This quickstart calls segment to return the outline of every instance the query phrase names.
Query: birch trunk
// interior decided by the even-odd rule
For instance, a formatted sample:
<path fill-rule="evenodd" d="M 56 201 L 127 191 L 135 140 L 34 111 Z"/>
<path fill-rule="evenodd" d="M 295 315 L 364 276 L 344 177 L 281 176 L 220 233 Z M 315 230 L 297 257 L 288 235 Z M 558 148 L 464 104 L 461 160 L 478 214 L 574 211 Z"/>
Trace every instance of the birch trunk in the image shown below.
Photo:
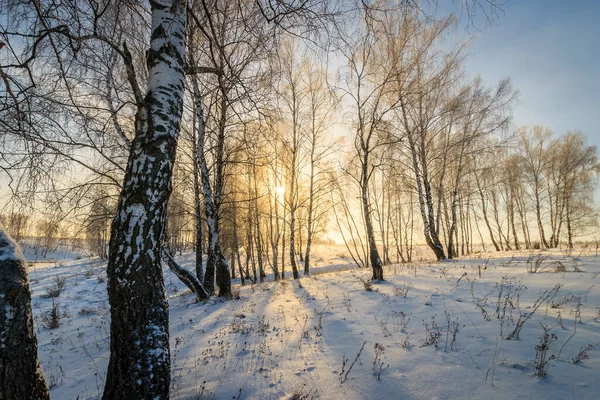
<path fill-rule="evenodd" d="M 432 249 L 438 260 L 442 260 L 446 259 L 446 256 L 439 240 L 438 232 L 435 229 L 435 224 L 433 216 L 431 214 L 433 207 L 430 191 L 430 185 L 426 182 L 427 177 L 421 175 L 418 159 L 418 154 L 415 141 L 413 140 L 412 133 L 408 133 L 408 136 L 412 159 L 413 168 L 415 176 L 419 202 L 419 207 L 423 223 L 423 231 L 427 245 Z M 428 217 L 427 209 L 431 210 Z"/>
<path fill-rule="evenodd" d="M 37 352 L 37 340 L 34 328 L 31 307 L 31 297 L 27 272 L 27 265 L 19 246 L 4 232 L 4 228 L 0 224 L 0 371 L 0 398 L 8 400 L 46 400 L 50 398 L 43 371 L 40 365 Z"/>
<path fill-rule="evenodd" d="M 193 156 L 194 166 L 193 170 L 194 176 L 194 195 L 195 217 L 195 270 L 196 276 L 199 282 L 204 282 L 203 257 L 203 240 L 202 217 L 201 202 L 200 195 L 201 197 L 200 170 L 200 161 L 198 155 L 198 150 L 196 128 L 197 121 L 196 118 L 196 114 L 194 114 L 193 141 L 194 139 L 195 146 L 193 146 Z"/>
<path fill-rule="evenodd" d="M 216 272 L 216 278 L 219 289 L 219 296 L 228 297 L 231 295 L 231 282 L 228 265 L 221 248 L 219 238 L 219 231 L 218 204 L 220 204 L 220 192 L 219 188 L 222 184 L 221 180 L 217 179 L 214 192 L 210 182 L 210 175 L 205 154 L 205 132 L 204 111 L 202 102 L 202 98 L 196 78 L 193 76 L 191 77 L 194 94 L 195 106 L 195 111 L 197 122 L 197 150 L 202 187 L 203 198 L 208 230 L 208 243 L 206 269 L 204 283 L 205 290 L 210 294 L 215 293 L 214 281 Z M 222 148 L 218 146 L 218 151 L 222 152 Z M 218 176 L 223 171 L 217 171 Z"/>
<path fill-rule="evenodd" d="M 486 201 L 483 190 L 476 172 L 475 174 L 475 178 L 477 185 L 478 190 L 481 200 L 482 211 L 483 217 L 489 232 L 490 238 L 494 247 L 497 252 L 501 250 L 495 238 L 487 213 Z"/>
<path fill-rule="evenodd" d="M 309 194 L 309 198 L 307 228 L 307 237 L 306 250 L 304 260 L 304 275 L 310 275 L 310 258 L 311 248 L 313 233 L 313 224 L 314 202 L 315 193 L 314 192 L 314 166 L 315 140 L 312 140 L 311 151 L 310 171 Z"/>
<path fill-rule="evenodd" d="M 541 216 L 541 206 L 540 193 L 539 186 L 540 186 L 538 177 L 535 177 L 535 186 L 534 190 L 535 202 L 536 218 L 540 240 L 540 247 L 543 249 L 549 248 L 549 246 L 545 236 L 545 233 Z"/>
<path fill-rule="evenodd" d="M 361 175 L 361 197 L 366 230 L 369 249 L 369 257 L 373 273 L 372 280 L 383 280 L 383 273 L 382 262 L 377 249 L 371 214 L 371 208 L 369 203 L 368 190 L 368 178 L 369 174 L 368 170 L 369 154 L 367 147 L 363 147 L 363 155 Z"/>
<path fill-rule="evenodd" d="M 463 143 L 461 149 L 455 182 L 452 194 L 451 209 L 451 225 L 449 231 L 449 238 L 447 250 L 448 256 L 449 258 L 453 258 L 458 253 L 453 241 L 453 234 L 455 233 L 457 225 L 457 214 L 456 210 L 457 206 L 459 186 L 462 176 L 463 160 L 465 148 L 466 143 L 463 137 Z"/>
<path fill-rule="evenodd" d="M 184 268 L 179 265 L 175 260 L 172 255 L 167 245 L 163 245 L 162 256 L 163 260 L 171 270 L 196 296 L 198 301 L 207 299 L 209 296 L 203 287 L 201 283 L 194 275 Z"/>
<path fill-rule="evenodd" d="M 154 0 L 150 2 L 152 18 L 150 48 L 147 54 L 148 76 L 148 90 L 136 116 L 136 134 L 132 143 L 127 167 L 118 205 L 117 214 L 112 224 L 108 268 L 108 291 L 111 314 L 110 357 L 103 399 L 125 399 L 140 398 L 169 399 L 170 365 L 168 306 L 161 266 L 161 250 L 167 206 L 172 187 L 171 180 L 182 112 L 184 85 L 183 61 L 185 56 L 186 2 L 179 0 Z"/>
<path fill-rule="evenodd" d="M 294 145 L 292 159 L 290 183 L 290 192 L 289 199 L 290 209 L 289 216 L 290 214 L 289 250 L 290 263 L 294 280 L 295 279 L 299 279 L 299 275 L 296 260 L 295 236 L 296 226 L 297 197 L 296 188 L 296 183 L 297 155 L 298 149 L 296 145 Z M 296 143 L 296 132 L 294 131 L 294 143 Z M 295 131 L 295 121 L 294 123 L 294 129 Z"/>

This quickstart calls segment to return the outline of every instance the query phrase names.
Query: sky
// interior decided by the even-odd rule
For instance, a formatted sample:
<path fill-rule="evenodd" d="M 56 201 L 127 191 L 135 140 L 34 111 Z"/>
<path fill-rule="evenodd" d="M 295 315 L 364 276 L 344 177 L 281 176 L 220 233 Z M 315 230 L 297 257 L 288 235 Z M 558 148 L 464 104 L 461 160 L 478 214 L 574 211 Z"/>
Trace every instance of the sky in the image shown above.
<path fill-rule="evenodd" d="M 496 84 L 503 77 L 511 77 L 514 86 L 521 93 L 513 112 L 515 126 L 528 125 L 542 125 L 550 127 L 557 136 L 569 130 L 581 130 L 587 138 L 587 144 L 600 147 L 600 15 L 600 1 L 584 0 L 573 1 L 539 0 L 509 0 L 502 7 L 504 14 L 497 18 L 494 26 L 477 30 L 470 28 L 468 32 L 477 35 L 470 47 L 470 56 L 465 64 L 468 74 L 480 74 L 488 85 Z"/>
<path fill-rule="evenodd" d="M 513 122 L 515 126 L 539 124 L 550 127 L 557 136 L 569 130 L 580 130 L 586 135 L 588 144 L 600 147 L 600 0 L 508 0 L 502 7 L 503 14 L 496 18 L 493 27 L 484 27 L 480 19 L 477 23 L 477 29 L 469 28 L 468 33 L 476 35 L 469 48 L 470 55 L 465 62 L 468 75 L 480 74 L 488 85 L 493 85 L 505 77 L 511 77 L 514 87 L 520 91 L 519 99 L 513 110 Z M 464 22 L 459 29 L 467 29 Z M 600 189 L 595 199 L 600 200 Z M 5 182 L 1 181 L 0 186 L 4 186 Z"/>

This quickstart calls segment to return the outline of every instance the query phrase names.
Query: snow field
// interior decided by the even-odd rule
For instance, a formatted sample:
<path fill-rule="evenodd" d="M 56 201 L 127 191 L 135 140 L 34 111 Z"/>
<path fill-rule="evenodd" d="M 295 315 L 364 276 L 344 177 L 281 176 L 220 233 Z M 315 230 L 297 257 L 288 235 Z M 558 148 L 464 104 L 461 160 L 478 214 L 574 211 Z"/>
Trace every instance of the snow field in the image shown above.
<path fill-rule="evenodd" d="M 170 301 L 172 380 L 171 398 L 178 399 L 481 399 L 595 399 L 600 391 L 600 257 L 589 254 L 566 257 L 558 252 L 510 253 L 485 254 L 478 258 L 438 263 L 384 266 L 386 281 L 373 284 L 369 292 L 363 282 L 369 282 L 370 270 L 352 268 L 340 249 L 320 248 L 312 277 L 237 287 L 240 300 L 212 299 L 205 303 L 193 303 L 194 298 L 168 269 L 164 274 Z M 34 315 L 38 332 L 39 352 L 53 398 L 95 399 L 101 396 L 109 354 L 109 317 L 104 264 L 94 259 L 69 260 L 56 263 L 31 264 L 30 271 Z M 535 377 L 536 347 L 543 348 L 544 328 L 552 339 L 542 360 L 547 377 Z M 58 329 L 47 328 L 47 315 L 57 303 L 60 320 Z M 61 277 L 67 277 L 63 291 L 55 299 L 47 295 Z M 177 259 L 186 267 L 193 268 L 194 254 L 185 254 Z M 520 317 L 524 321 L 518 339 L 505 340 L 516 328 Z M 538 273 L 527 272 L 539 263 Z M 551 291 L 559 284 L 558 293 Z"/>

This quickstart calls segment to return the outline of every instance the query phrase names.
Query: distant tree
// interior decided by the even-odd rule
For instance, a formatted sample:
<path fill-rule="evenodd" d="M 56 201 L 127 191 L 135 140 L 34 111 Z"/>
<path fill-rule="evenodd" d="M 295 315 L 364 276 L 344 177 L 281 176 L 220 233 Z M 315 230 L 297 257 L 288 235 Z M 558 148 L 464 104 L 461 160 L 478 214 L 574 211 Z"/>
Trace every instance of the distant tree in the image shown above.
<path fill-rule="evenodd" d="M 408 48 L 406 61 L 400 64 L 401 68 L 397 74 L 396 94 L 398 99 L 397 116 L 399 127 L 407 137 L 404 141 L 413 171 L 425 239 L 438 260 L 446 259 L 442 238 L 441 207 L 443 203 L 445 175 L 449 168 L 452 125 L 456 117 L 458 103 L 453 96 L 458 83 L 458 70 L 462 56 L 462 47 L 442 52 L 437 45 L 453 22 L 454 18 L 449 17 L 442 21 L 426 24 L 413 17 L 411 20 L 404 46 Z"/>
<path fill-rule="evenodd" d="M 518 130 L 519 143 L 521 150 L 520 155 L 529 191 L 534 207 L 540 243 L 541 248 L 546 248 L 550 247 L 547 240 L 542 216 L 543 208 L 543 198 L 546 194 L 544 178 L 544 174 L 548 160 L 548 153 L 547 149 L 551 141 L 552 132 L 549 128 L 545 128 L 541 126 L 535 126 L 529 130 L 524 126 Z"/>
<path fill-rule="evenodd" d="M 306 139 L 308 150 L 308 160 L 309 172 L 307 218 L 306 224 L 307 238 L 304 259 L 304 275 L 310 274 L 311 247 L 319 222 L 328 209 L 325 194 L 327 190 L 331 190 L 330 180 L 327 179 L 325 160 L 333 151 L 333 146 L 325 141 L 326 131 L 330 124 L 335 107 L 333 95 L 326 85 L 326 71 L 320 69 L 313 63 L 309 64 L 307 74 L 307 104 L 307 118 Z"/>
<path fill-rule="evenodd" d="M 86 236 L 89 249 L 102 260 L 106 260 L 108 257 L 108 243 L 109 239 L 110 223 L 114 215 L 114 204 L 111 204 L 108 196 L 104 196 L 101 194 L 92 204 L 89 215 L 86 222 Z"/>
<path fill-rule="evenodd" d="M 497 183 L 493 172 L 493 167 L 488 163 L 494 163 L 488 155 L 486 164 L 484 166 L 480 165 L 478 170 L 474 175 L 475 181 L 480 202 L 481 212 L 484 221 L 488 231 L 489 237 L 496 251 L 500 251 L 502 250 L 500 238 L 498 238 L 497 233 L 498 227 L 493 226 L 494 209 L 493 205 L 494 201 L 489 199 L 497 195 L 493 189 Z M 481 164 L 483 156 L 480 156 L 473 155 L 474 160 L 476 157 Z"/>
<path fill-rule="evenodd" d="M 518 203 L 518 199 L 521 195 L 522 191 L 519 184 L 521 179 L 521 174 L 518 163 L 518 159 L 513 156 L 505 156 L 500 171 L 502 179 L 501 185 L 503 190 L 503 195 L 505 199 L 505 209 L 508 225 L 509 232 L 512 233 L 513 243 L 515 250 L 521 250 L 517 227 L 519 222 L 517 218 Z"/>
<path fill-rule="evenodd" d="M 303 157 L 302 150 L 303 144 L 306 139 L 302 126 L 309 123 L 305 116 L 308 106 L 308 94 L 305 88 L 304 78 L 308 71 L 309 60 L 305 55 L 297 56 L 300 51 L 299 42 L 287 41 L 282 44 L 277 61 L 278 82 L 275 87 L 277 93 L 278 107 L 284 127 L 281 140 L 288 160 L 283 164 L 286 170 L 285 191 L 286 206 L 289 228 L 289 247 L 288 252 L 293 278 L 298 280 L 299 272 L 297 261 L 297 241 L 299 229 L 298 222 L 298 214 L 300 206 L 300 190 L 299 186 L 301 162 Z"/>
<path fill-rule="evenodd" d="M 510 108 L 516 96 L 509 79 L 502 80 L 497 87 L 485 87 L 479 77 L 462 87 L 459 94 L 455 99 L 458 104 L 456 110 L 450 110 L 455 112 L 450 127 L 457 130 L 450 144 L 456 159 L 454 163 L 450 163 L 455 169 L 451 183 L 450 217 L 448 233 L 447 248 L 448 257 L 452 258 L 458 254 L 455 242 L 455 235 L 458 221 L 457 212 L 459 190 L 466 172 L 465 168 L 468 158 L 468 154 L 484 151 L 487 141 L 483 139 L 507 127 L 510 119 L 507 112 Z"/>
<path fill-rule="evenodd" d="M 31 215 L 24 212 L 10 212 L 2 217 L 1 222 L 4 226 L 8 227 L 7 229 L 7 233 L 14 238 L 17 243 L 21 243 L 25 237 L 29 234 L 29 231 L 32 220 Z"/>
<path fill-rule="evenodd" d="M 578 231 L 582 231 L 591 226 L 595 225 L 597 213 L 593 200 L 593 193 L 597 186 L 600 167 L 596 146 L 586 146 L 585 138 L 581 132 L 568 132 L 559 139 L 558 147 L 561 163 L 560 171 L 564 176 L 564 189 L 562 195 L 562 202 L 564 206 L 564 217 L 567 229 L 567 246 L 572 249 L 574 237 Z"/>
<path fill-rule="evenodd" d="M 403 45 L 399 40 L 397 53 L 389 54 L 388 30 L 404 32 L 401 25 L 406 21 L 401 17 L 395 18 L 389 17 L 393 12 L 387 13 L 363 4 L 360 15 L 354 22 L 358 27 L 357 33 L 344 39 L 340 50 L 347 66 L 340 71 L 340 84 L 338 88 L 351 106 L 354 150 L 351 168 L 346 169 L 359 188 L 361 208 L 373 280 L 383 280 L 383 262 L 378 249 L 373 221 L 373 209 L 371 191 L 371 182 L 378 164 L 376 156 L 378 150 L 397 139 L 391 136 L 387 121 L 397 102 L 397 97 L 389 100 L 395 90 L 393 83 L 397 76 L 397 63 L 399 63 Z"/>
<path fill-rule="evenodd" d="M 38 250 L 41 257 L 47 257 L 48 252 L 52 252 L 57 250 L 59 244 L 58 235 L 60 226 L 60 222 L 56 216 L 53 217 L 40 218 L 36 224 L 36 239 L 37 243 L 36 250 L 37 255 Z"/>

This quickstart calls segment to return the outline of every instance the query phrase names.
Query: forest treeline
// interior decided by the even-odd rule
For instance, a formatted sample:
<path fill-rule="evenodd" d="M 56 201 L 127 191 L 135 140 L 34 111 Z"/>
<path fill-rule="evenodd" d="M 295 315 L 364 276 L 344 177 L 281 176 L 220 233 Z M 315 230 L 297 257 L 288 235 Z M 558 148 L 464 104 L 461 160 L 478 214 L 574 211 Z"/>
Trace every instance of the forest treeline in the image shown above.
<path fill-rule="evenodd" d="M 17 0 L 7 2 L 0 25 L 2 94 L 0 109 L 1 169 L 13 195 L 1 218 L 16 240 L 37 235 L 49 249 L 63 236 L 86 237 L 91 251 L 108 261 L 108 282 L 112 321 L 110 362 L 105 398 L 134 392 L 141 381 L 147 394 L 168 392 L 168 316 L 160 261 L 167 263 L 201 300 L 214 294 L 231 296 L 231 278 L 257 283 L 272 273 L 275 279 L 310 273 L 312 243 L 342 239 L 356 265 L 373 268 L 373 280 L 382 280 L 384 263 L 411 261 L 415 244 L 425 242 L 438 260 L 469 254 L 491 243 L 496 250 L 568 246 L 597 221 L 593 197 L 599 170 L 596 148 L 587 145 L 582 133 L 570 132 L 558 137 L 542 126 L 513 128 L 510 117 L 518 94 L 508 78 L 493 86 L 463 70 L 469 43 L 454 14 L 428 13 L 433 2 L 235 1 L 89 1 Z M 172 254 L 192 248 L 197 253 L 194 273 L 178 267 Z M 469 16 L 479 9 L 488 19 L 496 14 L 501 2 L 465 2 Z M 143 359 L 144 368 L 128 377 L 118 371 L 129 371 Z M 147 309 L 128 305 L 132 292 Z M 149 373 L 146 364 L 154 365 L 155 373 Z"/>
<path fill-rule="evenodd" d="M 209 276 L 223 258 L 232 276 L 259 282 L 268 271 L 278 277 L 310 270 L 311 244 L 315 241 L 343 240 L 353 261 L 361 267 L 411 261 L 415 244 L 426 242 L 438 259 L 451 258 L 485 248 L 505 249 L 571 247 L 575 238 L 597 223 L 593 197 L 598 169 L 596 149 L 586 144 L 584 134 L 572 131 L 558 136 L 545 126 L 511 128 L 509 116 L 517 94 L 507 79 L 490 88 L 479 78 L 466 77 L 463 68 L 467 44 L 450 40 L 456 33 L 453 15 L 439 21 L 424 20 L 418 11 L 401 13 L 366 10 L 360 24 L 352 28 L 352 36 L 341 38 L 334 44 L 335 67 L 323 61 L 323 53 L 288 35 L 272 36 L 260 11 L 242 3 L 211 12 L 223 28 L 221 32 L 191 32 L 187 43 L 189 65 L 203 65 L 199 74 L 189 73 L 167 220 L 166 239 L 172 252 L 192 249 L 215 256 L 208 261 Z M 14 197 L 2 220 L 16 239 L 35 235 L 42 249 L 56 247 L 58 237 L 86 237 L 90 252 L 107 259 L 109 234 L 135 129 L 135 100 L 144 76 L 143 37 L 128 37 L 123 46 L 102 36 L 96 45 L 73 50 L 72 37 L 58 35 L 64 49 L 49 52 L 35 82 L 54 74 L 55 81 L 27 89 L 27 120 L 5 120 L 3 167 L 9 174 Z M 197 275 L 204 281 L 203 269 L 198 262 Z M 197 103 L 205 117 L 199 124 Z M 209 49 L 200 42 L 210 39 Z"/>

